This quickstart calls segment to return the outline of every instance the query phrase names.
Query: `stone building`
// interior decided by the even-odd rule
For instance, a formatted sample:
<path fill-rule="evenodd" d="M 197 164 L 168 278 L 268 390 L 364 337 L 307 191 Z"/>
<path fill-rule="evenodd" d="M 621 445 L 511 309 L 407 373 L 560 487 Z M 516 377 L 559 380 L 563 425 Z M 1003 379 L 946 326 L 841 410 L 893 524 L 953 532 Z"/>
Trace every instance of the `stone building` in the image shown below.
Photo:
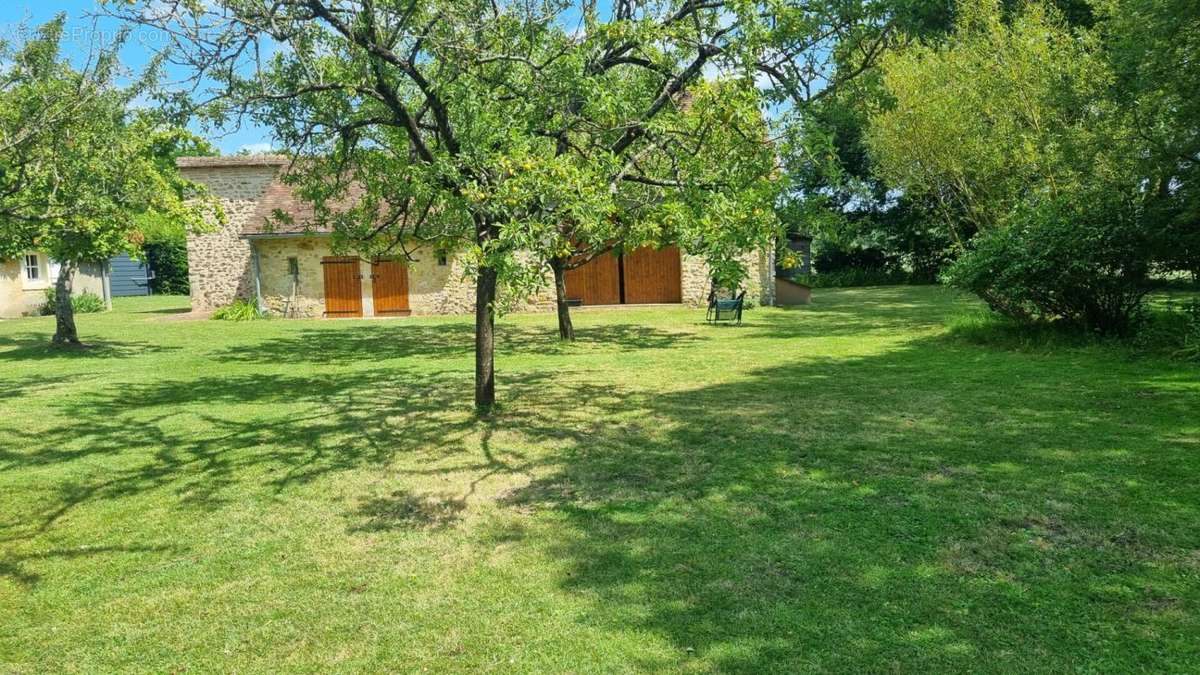
<path fill-rule="evenodd" d="M 472 313 L 474 306 L 474 284 L 457 258 L 418 248 L 411 260 L 366 260 L 355 256 L 337 255 L 331 250 L 329 233 L 311 229 L 312 210 L 278 179 L 288 160 L 276 155 L 222 157 L 182 157 L 176 162 L 185 178 L 207 186 L 213 196 L 221 202 L 226 215 L 225 223 L 204 233 L 189 235 L 187 242 L 192 306 L 196 310 L 210 310 L 238 299 L 257 297 L 271 313 L 292 317 L 341 317 Z M 670 247 L 661 250 L 641 249 L 622 256 L 603 256 L 567 275 L 568 297 L 584 306 L 664 303 L 703 304 L 709 291 L 709 274 L 705 262 Z M 747 298 L 762 304 L 774 304 L 773 251 L 748 253 Z M 548 283 L 542 292 L 517 304 L 517 309 L 532 311 L 553 310 L 554 288 Z M 270 222 L 276 209 L 289 215 L 291 223 Z"/>
<path fill-rule="evenodd" d="M 0 259 L 0 318 L 11 318 L 37 314 L 45 303 L 47 290 L 55 285 L 59 272 L 59 264 L 42 251 L 30 250 L 13 259 Z M 93 293 L 108 302 L 110 296 L 105 263 L 80 263 L 74 274 L 72 281 L 74 294 Z"/>

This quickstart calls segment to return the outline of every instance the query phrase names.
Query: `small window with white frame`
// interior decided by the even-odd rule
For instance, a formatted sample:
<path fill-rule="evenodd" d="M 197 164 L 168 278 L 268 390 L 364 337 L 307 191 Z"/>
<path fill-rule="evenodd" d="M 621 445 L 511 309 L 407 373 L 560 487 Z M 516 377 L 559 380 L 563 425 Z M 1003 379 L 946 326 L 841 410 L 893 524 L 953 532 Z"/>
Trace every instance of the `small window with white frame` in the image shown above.
<path fill-rule="evenodd" d="M 42 277 L 42 266 L 38 254 L 34 253 L 24 255 L 24 262 L 25 276 L 26 280 L 34 282 L 40 282 L 44 281 Z"/>

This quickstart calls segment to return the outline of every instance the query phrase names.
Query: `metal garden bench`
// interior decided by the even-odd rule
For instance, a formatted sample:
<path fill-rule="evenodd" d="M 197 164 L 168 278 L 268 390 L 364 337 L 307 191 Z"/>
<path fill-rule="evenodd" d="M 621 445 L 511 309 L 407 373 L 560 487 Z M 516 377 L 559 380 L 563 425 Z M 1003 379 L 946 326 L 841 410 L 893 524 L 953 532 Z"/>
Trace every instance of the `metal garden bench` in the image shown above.
<path fill-rule="evenodd" d="M 706 321 L 713 323 L 721 321 L 736 321 L 737 325 L 741 326 L 745 292 L 741 291 L 737 296 L 731 299 L 722 299 L 718 297 L 715 289 L 710 292 L 706 317 Z"/>

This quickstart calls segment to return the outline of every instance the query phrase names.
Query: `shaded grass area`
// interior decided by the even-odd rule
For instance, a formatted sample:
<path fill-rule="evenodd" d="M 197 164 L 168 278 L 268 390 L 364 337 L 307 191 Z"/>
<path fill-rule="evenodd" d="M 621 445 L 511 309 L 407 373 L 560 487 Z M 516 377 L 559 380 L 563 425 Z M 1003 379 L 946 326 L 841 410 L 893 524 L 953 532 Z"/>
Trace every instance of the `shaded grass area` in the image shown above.
<path fill-rule="evenodd" d="M 4 670 L 363 670 L 630 671 L 1189 670 L 1200 658 L 1200 464 L 1200 372 L 1181 364 L 1127 356 L 1092 344 L 1032 353 L 948 338 L 944 321 L 973 304 L 938 287 L 823 290 L 811 308 L 752 310 L 742 328 L 706 326 L 698 310 L 577 312 L 578 344 L 557 343 L 552 316 L 512 316 L 501 321 L 498 367 L 502 408 L 491 420 L 470 413 L 471 331 L 469 320 L 162 322 L 178 299 L 127 299 L 111 314 L 81 318 L 80 329 L 97 347 L 84 353 L 47 350 L 48 318 L 0 323 L 0 662 Z"/>

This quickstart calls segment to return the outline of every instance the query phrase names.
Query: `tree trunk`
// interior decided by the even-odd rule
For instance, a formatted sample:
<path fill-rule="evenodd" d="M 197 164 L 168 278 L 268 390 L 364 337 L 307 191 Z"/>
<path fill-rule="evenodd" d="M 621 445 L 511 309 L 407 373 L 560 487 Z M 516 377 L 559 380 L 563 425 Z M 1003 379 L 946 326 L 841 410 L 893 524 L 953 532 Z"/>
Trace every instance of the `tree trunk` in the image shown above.
<path fill-rule="evenodd" d="M 475 369 L 475 405 L 478 412 L 487 414 L 495 403 L 494 348 L 494 303 L 496 298 L 497 272 L 495 268 L 490 266 L 480 266 L 478 273 L 476 301 Z"/>
<path fill-rule="evenodd" d="M 566 259 L 556 257 L 550 259 L 550 266 L 553 271 L 556 291 L 556 301 L 559 335 L 561 340 L 574 341 L 575 337 L 573 326 L 567 301 L 565 279 Z"/>
<path fill-rule="evenodd" d="M 78 345 L 79 341 L 75 324 L 72 300 L 72 292 L 74 263 L 62 262 L 56 282 L 55 301 L 56 331 L 53 340 L 53 344 L 63 344 Z"/>

